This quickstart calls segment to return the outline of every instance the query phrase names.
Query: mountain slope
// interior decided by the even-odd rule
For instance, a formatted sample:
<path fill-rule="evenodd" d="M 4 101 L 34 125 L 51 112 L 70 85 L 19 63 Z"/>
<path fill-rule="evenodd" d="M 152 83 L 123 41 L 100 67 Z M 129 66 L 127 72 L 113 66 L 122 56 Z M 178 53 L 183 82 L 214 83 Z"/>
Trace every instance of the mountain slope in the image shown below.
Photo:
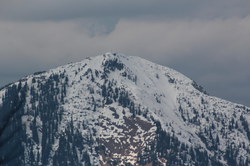
<path fill-rule="evenodd" d="M 193 81 L 181 74 L 173 70 L 136 57 L 108 53 L 106 54 L 56 68 L 46 72 L 37 73 L 5 87 L 0 92 L 0 124 L 1 130 L 0 143 L 0 161 L 6 165 L 90 165 L 184 165 L 249 165 L 250 155 L 250 147 L 249 143 L 250 135 L 249 127 L 250 119 L 250 108 L 207 95 L 205 91 Z"/>

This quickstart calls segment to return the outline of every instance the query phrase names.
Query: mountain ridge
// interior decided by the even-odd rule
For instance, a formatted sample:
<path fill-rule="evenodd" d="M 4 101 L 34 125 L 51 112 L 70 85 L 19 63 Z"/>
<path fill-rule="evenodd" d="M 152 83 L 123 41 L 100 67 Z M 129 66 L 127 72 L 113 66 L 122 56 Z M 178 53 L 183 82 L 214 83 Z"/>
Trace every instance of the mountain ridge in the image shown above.
<path fill-rule="evenodd" d="M 18 125 L 22 124 L 21 141 L 23 145 L 19 147 L 25 151 L 17 161 L 30 165 L 137 165 L 144 165 L 149 164 L 160 165 L 249 165 L 249 137 L 250 109 L 245 106 L 210 96 L 192 80 L 170 68 L 158 65 L 138 57 L 127 56 L 116 53 L 107 53 L 100 56 L 88 58 L 80 62 L 68 64 L 42 73 L 36 73 L 6 87 L 0 91 L 0 115 L 6 113 L 17 106 L 20 101 L 24 100 L 21 107 L 18 111 L 20 117 L 11 118 L 20 121 L 14 125 L 10 125 L 10 131 L 14 130 Z M 6 158 L 5 152 L 0 151 L 0 158 Z M 0 122 L 4 121 L 3 117 Z"/>

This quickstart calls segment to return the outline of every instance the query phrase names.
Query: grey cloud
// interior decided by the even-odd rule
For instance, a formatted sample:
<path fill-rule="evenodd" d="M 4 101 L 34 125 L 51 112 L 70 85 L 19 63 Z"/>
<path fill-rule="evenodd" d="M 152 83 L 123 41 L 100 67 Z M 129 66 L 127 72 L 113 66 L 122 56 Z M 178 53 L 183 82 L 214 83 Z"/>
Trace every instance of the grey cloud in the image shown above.
<path fill-rule="evenodd" d="M 124 1 L 111 0 L 99 1 L 95 0 L 91 1 L 87 0 L 38 0 L 2 0 L 1 3 L 1 9 L 2 11 L 10 14 L 10 16 L 17 17 L 21 17 L 32 18 L 37 19 L 36 18 L 48 19 L 51 17 L 55 19 L 65 19 L 79 17 L 91 17 L 116 16 L 120 17 L 129 16 L 143 15 L 148 14 L 164 14 L 162 15 L 169 14 L 172 16 L 183 16 L 199 14 L 203 13 L 205 15 L 210 14 L 214 14 L 214 16 L 225 15 L 242 15 L 250 13 L 248 9 L 250 2 L 246 1 L 224 0 L 212 0 L 208 1 L 192 0 L 187 1 L 179 0 L 171 1 L 173 0 L 157 0 L 153 1 L 149 0 L 138 0 L 134 1 L 130 0 Z M 14 9 L 10 11 L 7 10 Z M 18 16 L 15 14 L 19 14 Z"/>
<path fill-rule="evenodd" d="M 202 18 L 211 19 L 220 17 L 221 18 L 226 18 L 234 16 L 241 17 L 247 16 L 250 12 L 249 9 L 250 5 L 250 1 L 220 0 L 212 0 L 208 1 L 192 0 L 185 1 L 181 0 L 157 0 L 153 1 L 149 0 L 139 0 L 135 1 L 129 0 L 125 1 L 109 0 L 101 1 L 95 0 L 91 1 L 87 0 L 2 0 L 0 3 L 0 19 L 4 20 L 21 21 L 60 21 L 76 19 L 83 19 L 85 26 L 89 28 L 89 32 L 91 35 L 102 34 L 108 34 L 114 29 L 119 20 L 124 19 L 146 19 L 153 20 L 161 19 L 159 20 L 174 19 L 185 19 Z"/>
<path fill-rule="evenodd" d="M 0 21 L 0 34 L 1 38 L 0 43 L 0 76 L 2 85 L 11 79 L 16 80 L 22 76 L 28 74 L 41 70 L 45 70 L 74 61 L 79 61 L 88 56 L 95 56 L 110 51 L 121 52 L 129 55 L 140 56 L 160 64 L 172 67 L 177 70 L 183 73 L 200 83 L 213 95 L 225 98 L 234 101 L 249 105 L 250 97 L 249 93 L 250 72 L 249 68 L 250 58 L 249 54 L 250 50 L 249 44 L 250 42 L 249 36 L 250 16 L 242 18 L 236 17 L 237 18 L 205 20 L 202 19 L 162 21 L 156 20 L 139 20 L 123 19 L 119 21 L 115 28 L 110 34 L 106 35 L 89 36 L 88 28 L 82 25 L 82 20 L 71 20 L 56 22 L 51 21 L 35 22 L 16 22 Z"/>
<path fill-rule="evenodd" d="M 0 3 L 0 10 L 1 18 L 11 19 L 30 20 L 57 20 L 72 19 L 82 17 L 88 17 L 98 18 L 113 17 L 115 16 L 119 18 L 127 17 L 131 17 L 152 15 L 168 17 L 172 18 L 175 17 L 189 17 L 187 16 L 195 17 L 208 17 L 234 15 L 232 16 L 239 15 L 243 16 L 249 14 L 249 8 L 250 2 L 246 1 L 224 0 L 212 0 L 208 1 L 192 0 L 187 1 L 179 0 L 172 1 L 168 0 L 157 0 L 153 1 L 147 0 L 140 0 L 134 1 L 130 0 L 124 1 L 110 0 L 100 1 L 94 0 L 92 1 L 84 0 L 14 0 L 2 0 Z"/>

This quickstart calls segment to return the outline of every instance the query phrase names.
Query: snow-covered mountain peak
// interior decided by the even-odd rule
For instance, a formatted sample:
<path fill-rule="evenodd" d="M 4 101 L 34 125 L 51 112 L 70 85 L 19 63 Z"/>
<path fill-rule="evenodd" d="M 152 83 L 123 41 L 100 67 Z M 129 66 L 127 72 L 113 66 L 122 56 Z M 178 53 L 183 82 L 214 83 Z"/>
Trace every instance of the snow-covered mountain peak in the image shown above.
<path fill-rule="evenodd" d="M 128 56 L 118 53 L 107 53 L 94 57 L 86 58 L 80 62 L 68 64 L 45 72 L 38 72 L 4 88 L 0 92 L 1 114 L 17 107 L 21 102 L 20 115 L 20 122 L 23 126 L 22 145 L 24 150 L 22 162 L 30 163 L 34 162 L 43 165 L 64 165 L 70 163 L 69 165 L 122 165 L 129 164 L 134 165 L 159 164 L 180 165 L 245 165 L 249 163 L 249 143 L 250 133 L 249 128 L 250 120 L 250 108 L 210 96 L 198 85 L 193 81 L 175 70 L 151 62 L 139 57 Z M 66 155 L 65 148 L 72 153 Z M 29 155 L 37 156 L 31 159 Z"/>

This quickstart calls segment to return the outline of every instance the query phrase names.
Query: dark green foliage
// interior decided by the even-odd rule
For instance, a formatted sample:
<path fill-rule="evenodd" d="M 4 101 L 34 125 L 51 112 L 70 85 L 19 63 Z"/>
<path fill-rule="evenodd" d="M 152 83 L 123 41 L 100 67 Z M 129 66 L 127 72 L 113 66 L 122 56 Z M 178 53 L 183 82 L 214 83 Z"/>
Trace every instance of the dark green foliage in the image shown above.
<path fill-rule="evenodd" d="M 204 89 L 203 87 L 199 85 L 194 81 L 193 80 L 192 84 L 194 88 L 203 93 L 208 95 L 208 94 Z"/>
<path fill-rule="evenodd" d="M 156 140 L 151 143 L 143 152 L 138 155 L 139 161 L 140 164 L 144 165 L 147 163 L 153 163 L 154 166 L 158 166 L 160 164 L 159 163 L 158 159 L 163 158 L 167 160 L 167 164 L 171 166 L 180 165 L 187 165 L 204 166 L 208 166 L 209 163 L 214 166 L 222 166 L 221 162 L 220 164 L 216 159 L 211 158 L 203 148 L 195 147 L 196 148 L 190 147 L 180 142 L 177 137 L 166 132 L 162 129 L 160 124 L 157 120 L 155 123 L 157 128 L 156 133 Z"/>
<path fill-rule="evenodd" d="M 106 73 L 110 73 L 110 71 L 115 71 L 116 69 L 118 70 L 122 70 L 124 66 L 124 64 L 120 63 L 117 58 L 112 59 L 106 60 L 104 64 L 103 63 L 104 68 L 104 72 Z"/>
<path fill-rule="evenodd" d="M 39 75 L 45 73 L 47 71 L 38 71 L 40 72 L 36 72 L 32 75 Z"/>
<path fill-rule="evenodd" d="M 1 165 L 11 166 L 12 165 L 36 165 L 40 162 L 44 165 L 48 164 L 48 161 L 52 146 L 58 130 L 58 124 L 60 123 L 62 110 L 59 107 L 59 103 L 63 101 L 63 98 L 66 94 L 67 77 L 63 74 L 52 74 L 48 79 L 44 79 L 44 77 L 34 77 L 30 86 L 27 85 L 27 82 L 22 82 L 22 79 L 17 85 L 15 84 L 11 85 L 6 88 L 6 93 L 4 94 L 3 103 L 0 109 L 0 159 Z M 27 126 L 23 125 L 22 119 L 24 116 L 29 117 L 27 120 L 28 126 L 32 132 L 32 138 L 28 138 L 25 131 Z M 34 151 L 33 146 L 36 144 L 41 144 L 42 148 L 40 153 L 33 153 Z M 26 101 L 26 96 L 30 96 L 30 102 L 29 100 L 30 107 L 25 107 Z M 28 160 L 24 160 L 24 145 L 26 148 L 26 152 L 29 156 Z M 39 132 L 42 133 L 42 138 L 40 143 L 39 136 Z M 38 116 L 42 123 L 38 124 L 37 120 Z M 63 86 L 58 87 L 59 83 Z M 24 113 L 24 107 L 27 108 Z M 39 72 L 35 75 L 41 74 Z"/>
<path fill-rule="evenodd" d="M 53 159 L 53 165 L 56 166 L 62 166 L 60 165 L 67 166 L 75 166 L 82 165 L 79 161 L 83 162 L 87 165 L 91 165 L 90 163 L 90 159 L 88 153 L 85 151 L 84 153 L 84 144 L 89 144 L 90 142 L 83 138 L 81 134 L 78 130 L 75 130 L 71 127 L 73 126 L 68 126 L 63 134 L 64 135 L 60 135 L 59 144 L 59 146 L 55 153 L 55 155 Z M 77 150 L 80 152 L 80 156 L 77 156 Z"/>
<path fill-rule="evenodd" d="M 242 125 L 244 129 L 247 134 L 248 139 L 250 140 L 250 131 L 248 123 L 246 119 L 242 114 L 240 117 L 240 118 Z"/>
<path fill-rule="evenodd" d="M 21 126 L 21 116 L 23 113 L 23 108 L 25 101 L 25 97 L 27 89 L 27 85 L 22 86 L 20 82 L 16 87 L 16 85 L 8 86 L 4 97 L 2 106 L 0 108 L 0 115 L 1 113 L 0 120 L 0 165 L 4 166 L 13 165 L 17 165 L 21 163 L 22 163 L 22 159 L 23 159 L 21 155 L 23 151 L 22 143 L 21 143 L 24 139 L 24 132 Z"/>

